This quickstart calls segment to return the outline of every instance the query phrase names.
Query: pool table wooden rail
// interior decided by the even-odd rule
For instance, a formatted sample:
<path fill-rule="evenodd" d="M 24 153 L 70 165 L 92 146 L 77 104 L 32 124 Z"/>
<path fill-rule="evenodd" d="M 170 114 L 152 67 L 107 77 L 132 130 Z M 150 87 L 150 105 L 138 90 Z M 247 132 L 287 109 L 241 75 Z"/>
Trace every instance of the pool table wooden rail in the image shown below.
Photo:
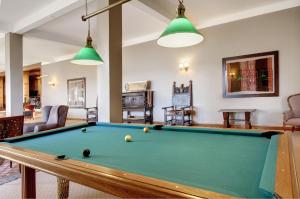
<path fill-rule="evenodd" d="M 54 156 L 47 154 L 33 151 L 22 148 L 0 143 L 0 156 L 7 159 L 17 162 L 23 166 L 22 170 L 27 171 L 30 175 L 30 168 L 46 172 L 52 175 L 65 178 L 71 181 L 117 196 L 124 198 L 235 198 L 235 197 L 223 194 L 187 186 L 170 182 L 144 176 L 121 171 L 70 159 L 66 160 L 55 160 Z M 22 183 L 23 187 L 23 193 L 25 192 L 24 198 L 35 198 L 35 193 L 26 193 L 26 190 L 32 190 L 32 186 L 26 188 L 24 183 Z M 28 183 L 31 183 L 27 180 L 35 177 L 33 176 L 24 176 Z"/>
<path fill-rule="evenodd" d="M 23 173 L 23 198 L 35 198 L 35 190 L 28 184 L 35 183 L 34 169 L 40 170 L 56 176 L 65 178 L 71 181 L 117 196 L 125 198 L 234 198 L 234 197 L 223 194 L 196 188 L 161 180 L 121 171 L 70 159 L 66 160 L 55 160 L 54 156 L 47 154 L 9 145 L 4 143 L 0 143 L 0 157 L 17 162 L 23 166 L 23 171 L 28 171 Z M 296 186 L 294 178 L 295 178 L 292 166 L 293 162 L 290 153 L 288 134 L 281 134 L 279 140 L 275 190 L 282 198 L 291 198 L 296 197 L 294 190 Z M 24 180 L 28 180 L 25 186 Z"/>

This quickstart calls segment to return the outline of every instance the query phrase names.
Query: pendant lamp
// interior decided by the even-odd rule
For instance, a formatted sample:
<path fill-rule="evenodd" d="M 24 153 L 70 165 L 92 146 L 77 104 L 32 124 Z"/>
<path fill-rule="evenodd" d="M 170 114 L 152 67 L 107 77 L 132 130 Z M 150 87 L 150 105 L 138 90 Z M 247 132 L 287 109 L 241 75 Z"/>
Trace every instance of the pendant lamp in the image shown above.
<path fill-rule="evenodd" d="M 160 46 L 172 48 L 176 48 L 192 46 L 197 44 L 203 41 L 204 38 L 191 22 L 186 18 L 185 13 L 185 7 L 183 4 L 183 0 L 179 0 L 179 4 L 177 12 L 177 17 L 173 20 L 171 22 L 167 27 L 165 31 L 162 33 L 157 42 Z"/>
<path fill-rule="evenodd" d="M 103 64 L 103 60 L 101 57 L 93 47 L 92 44 L 92 39 L 90 35 L 90 21 L 88 18 L 88 34 L 86 44 L 86 46 L 79 51 L 71 61 L 71 63 L 81 65 L 98 65 Z M 87 13 L 87 0 L 86 1 L 86 15 Z"/>

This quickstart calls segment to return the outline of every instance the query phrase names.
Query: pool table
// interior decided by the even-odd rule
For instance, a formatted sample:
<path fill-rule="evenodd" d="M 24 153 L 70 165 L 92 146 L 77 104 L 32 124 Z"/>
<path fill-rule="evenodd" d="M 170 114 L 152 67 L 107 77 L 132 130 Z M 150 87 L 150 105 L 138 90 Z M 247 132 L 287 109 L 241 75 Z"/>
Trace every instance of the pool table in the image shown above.
<path fill-rule="evenodd" d="M 142 125 L 99 123 L 89 123 L 2 140 L 0 144 L 0 157 L 20 163 L 22 167 L 22 198 L 35 198 L 35 169 L 121 197 L 140 198 L 270 198 L 275 197 L 293 197 L 293 175 L 290 155 L 288 135 L 277 132 L 260 132 L 252 130 L 248 130 L 205 128 L 175 127 L 156 125 L 149 125 L 149 132 L 145 133 Z M 90 149 L 91 153 L 90 157 L 84 157 L 81 152 L 85 149 Z M 124 137 L 129 134 L 133 137 L 132 142 L 125 142 Z M 65 159 L 56 159 L 60 155 L 65 155 Z M 86 128 L 86 133 L 82 132 L 82 128 Z"/>

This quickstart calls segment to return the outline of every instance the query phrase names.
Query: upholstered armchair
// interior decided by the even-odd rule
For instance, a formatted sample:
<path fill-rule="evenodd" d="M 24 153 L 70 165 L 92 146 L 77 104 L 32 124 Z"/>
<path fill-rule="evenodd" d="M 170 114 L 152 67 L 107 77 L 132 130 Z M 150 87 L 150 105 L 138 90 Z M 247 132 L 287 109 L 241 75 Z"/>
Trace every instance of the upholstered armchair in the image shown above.
<path fill-rule="evenodd" d="M 300 93 L 291 96 L 287 99 L 290 110 L 285 112 L 284 111 L 283 126 L 284 130 L 286 130 L 286 127 L 287 125 L 292 126 L 292 133 L 295 129 L 295 127 L 299 126 L 300 128 Z"/>
<path fill-rule="evenodd" d="M 23 130 L 24 134 L 27 133 L 34 132 L 38 132 L 52 129 L 57 128 L 64 127 L 65 125 L 66 120 L 68 111 L 68 106 L 60 105 L 58 106 L 46 106 L 42 108 L 42 120 L 41 122 L 33 123 L 25 123 L 24 126 Z"/>

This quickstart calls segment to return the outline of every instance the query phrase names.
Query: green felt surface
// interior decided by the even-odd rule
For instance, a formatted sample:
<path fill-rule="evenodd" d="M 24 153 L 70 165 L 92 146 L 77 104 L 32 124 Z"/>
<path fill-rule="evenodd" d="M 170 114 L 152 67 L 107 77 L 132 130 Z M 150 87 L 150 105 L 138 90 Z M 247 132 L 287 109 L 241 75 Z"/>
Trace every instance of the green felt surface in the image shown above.
<path fill-rule="evenodd" d="M 191 131 L 187 130 L 155 130 L 151 129 L 149 133 L 144 133 L 141 126 L 134 127 L 119 125 L 114 126 L 100 124 L 96 126 L 87 127 L 87 133 L 82 133 L 80 126 L 79 128 L 51 135 L 46 135 L 21 141 L 17 141 L 10 144 L 55 155 L 60 155 L 64 154 L 70 158 L 121 170 L 156 178 L 205 189 L 235 196 L 253 198 L 260 198 L 268 196 L 259 187 L 265 162 L 274 163 L 272 157 L 266 161 L 268 150 L 272 151 L 277 150 L 276 145 L 276 141 L 273 147 L 269 147 L 270 139 L 259 137 L 258 133 L 254 136 L 238 134 L 225 134 L 215 133 L 211 130 L 208 131 L 199 129 Z M 82 151 L 87 148 L 91 150 L 91 158 L 82 158 Z M 134 141 L 130 143 L 125 142 L 124 137 L 128 134 L 132 135 Z M 275 179 L 269 179 L 264 181 L 268 186 L 272 187 Z M 269 178 L 268 174 L 265 178 Z"/>

